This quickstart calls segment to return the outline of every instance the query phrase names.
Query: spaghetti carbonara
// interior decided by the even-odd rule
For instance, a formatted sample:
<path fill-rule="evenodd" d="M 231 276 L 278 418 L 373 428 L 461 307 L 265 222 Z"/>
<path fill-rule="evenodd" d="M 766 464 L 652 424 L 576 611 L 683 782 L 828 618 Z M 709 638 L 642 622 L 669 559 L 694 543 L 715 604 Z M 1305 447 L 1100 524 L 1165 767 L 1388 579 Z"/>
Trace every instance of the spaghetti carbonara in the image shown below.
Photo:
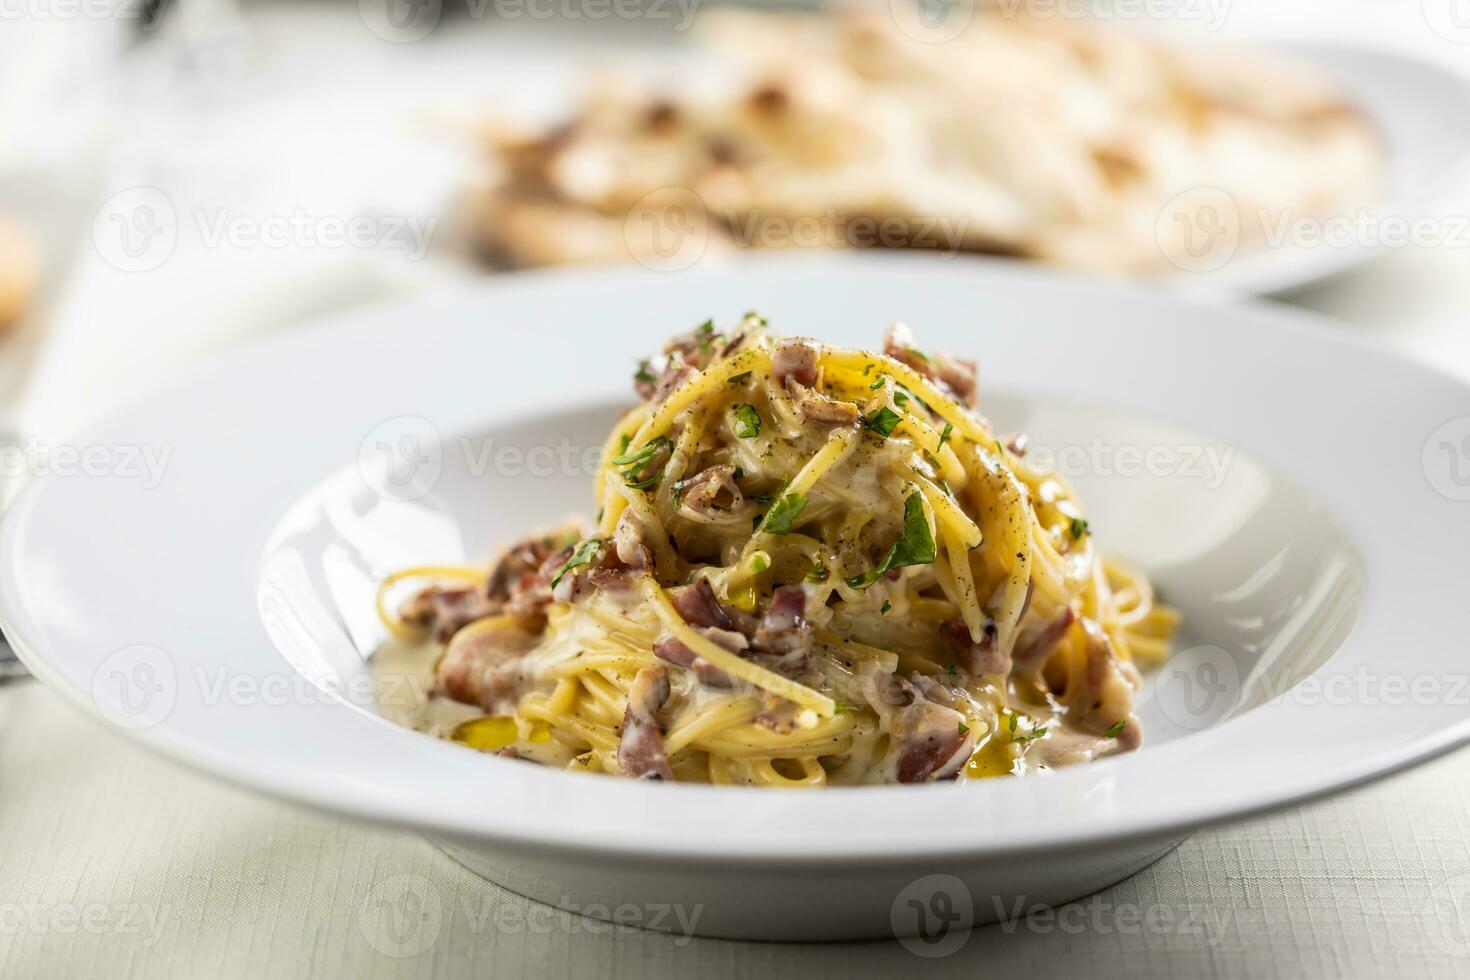
<path fill-rule="evenodd" d="M 809 786 L 925 782 L 1018 774 L 1137 749 L 1144 736 L 1132 706 L 1141 666 L 1164 659 L 1177 619 L 1139 574 L 1094 552 L 1087 520 L 1063 478 L 1028 464 L 1024 437 L 998 438 L 976 410 L 975 364 L 919 348 L 902 324 L 889 329 L 882 354 L 778 335 L 751 313 L 731 330 L 704 323 L 640 364 L 634 381 L 643 403 L 616 422 L 601 457 L 595 527 L 565 527 L 527 538 L 486 568 L 415 568 L 396 573 L 379 589 L 378 610 L 391 631 L 434 656 L 432 696 L 465 704 L 471 717 L 447 732 L 464 744 L 537 763 L 640 778 L 764 786 Z"/>

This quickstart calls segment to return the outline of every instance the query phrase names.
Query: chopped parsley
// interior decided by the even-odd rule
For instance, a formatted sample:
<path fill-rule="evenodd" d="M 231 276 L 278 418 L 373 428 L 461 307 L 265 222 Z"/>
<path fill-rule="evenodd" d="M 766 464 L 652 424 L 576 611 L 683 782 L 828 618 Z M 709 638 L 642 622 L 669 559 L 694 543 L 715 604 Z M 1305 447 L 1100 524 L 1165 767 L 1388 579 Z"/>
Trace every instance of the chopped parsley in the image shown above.
<path fill-rule="evenodd" d="M 1106 735 L 1111 738 L 1115 738 L 1127 727 L 1128 723 L 1126 720 L 1117 722 L 1108 729 Z"/>
<path fill-rule="evenodd" d="M 947 669 L 947 673 L 951 678 L 958 677 L 958 668 L 954 665 L 950 665 Z"/>
<path fill-rule="evenodd" d="M 1013 734 L 1012 739 L 1013 742 L 1024 743 L 1044 737 L 1047 733 L 1047 727 L 1040 727 L 1026 733 L 1020 734 Z"/>
<path fill-rule="evenodd" d="M 648 489 L 656 484 L 663 475 L 663 470 L 659 469 L 647 476 L 641 476 L 662 453 L 667 452 L 672 453 L 673 443 L 666 437 L 660 436 L 635 452 L 625 451 L 610 461 L 614 466 L 629 467 L 620 473 L 626 485 L 634 489 Z"/>
<path fill-rule="evenodd" d="M 804 495 L 787 493 L 780 497 L 765 517 L 759 528 L 764 533 L 780 535 L 791 533 L 794 522 L 807 505 L 808 501 Z"/>
<path fill-rule="evenodd" d="M 671 500 L 673 507 L 677 510 L 682 506 L 683 498 L 683 489 L 686 481 L 681 479 L 674 482 L 671 493 Z"/>
<path fill-rule="evenodd" d="M 910 393 L 900 385 L 895 387 L 894 397 L 895 403 L 900 407 L 905 406 L 910 398 Z"/>
<path fill-rule="evenodd" d="M 886 615 L 892 608 L 892 605 L 890 601 L 885 599 L 880 608 L 880 614 Z"/>
<path fill-rule="evenodd" d="M 880 376 L 869 386 L 869 390 L 875 390 L 882 387 L 885 383 L 886 379 L 884 376 Z"/>
<path fill-rule="evenodd" d="M 936 546 L 928 521 L 920 492 L 916 491 L 905 500 L 903 533 L 891 547 L 877 567 L 865 573 L 845 580 L 850 588 L 866 589 L 890 570 L 905 567 L 930 564 L 936 560 Z"/>
<path fill-rule="evenodd" d="M 970 730 L 968 726 L 962 721 L 958 725 L 959 734 L 963 735 L 967 734 Z"/>
<path fill-rule="evenodd" d="M 658 380 L 657 376 L 652 373 L 649 361 L 645 359 L 639 363 L 639 368 L 633 377 L 636 381 L 648 383 L 654 383 Z"/>
<path fill-rule="evenodd" d="M 886 438 L 891 434 L 901 420 L 901 416 L 884 406 L 867 415 L 864 419 L 864 428 Z"/>
<path fill-rule="evenodd" d="M 592 564 L 599 560 L 603 549 L 603 544 L 601 540 L 595 538 L 585 541 L 577 548 L 551 581 L 550 586 L 554 589 L 568 572 L 575 568 Z"/>
<path fill-rule="evenodd" d="M 818 583 L 828 580 L 830 574 L 824 563 L 819 559 L 805 577 L 808 582 Z"/>
<path fill-rule="evenodd" d="M 769 567 L 769 560 L 761 553 L 757 553 L 750 558 L 749 566 L 752 573 L 758 574 L 766 571 Z"/>
<path fill-rule="evenodd" d="M 1072 539 L 1077 540 L 1089 533 L 1089 522 L 1084 518 L 1074 517 L 1070 519 L 1069 529 Z"/>
<path fill-rule="evenodd" d="M 653 440 L 634 453 L 627 452 L 627 445 L 623 447 L 624 451 L 612 459 L 611 463 L 616 466 L 639 465 L 646 464 L 654 458 L 663 446 L 672 446 L 672 442 L 665 437 L 660 437 Z"/>
<path fill-rule="evenodd" d="M 713 348 L 714 326 L 712 320 L 706 320 L 695 329 L 695 339 L 701 353 L 709 354 Z"/>
<path fill-rule="evenodd" d="M 1019 715 L 1011 713 L 1008 720 L 1008 728 L 1009 732 L 1014 734 L 1017 729 Z"/>
<path fill-rule="evenodd" d="M 738 385 L 742 384 L 750 379 L 752 375 L 752 371 L 747 371 L 733 376 L 728 379 L 728 383 L 732 385 Z"/>
<path fill-rule="evenodd" d="M 953 426 L 951 422 L 946 422 L 935 451 L 941 450 L 950 439 L 953 433 Z"/>
<path fill-rule="evenodd" d="M 739 438 L 748 439 L 759 435 L 762 425 L 761 419 L 755 407 L 748 404 L 740 404 L 735 406 L 733 412 L 735 419 L 735 433 Z"/>
<path fill-rule="evenodd" d="M 836 700 L 834 703 L 834 714 L 840 714 L 851 711 L 857 710 L 854 706 L 840 700 Z"/>

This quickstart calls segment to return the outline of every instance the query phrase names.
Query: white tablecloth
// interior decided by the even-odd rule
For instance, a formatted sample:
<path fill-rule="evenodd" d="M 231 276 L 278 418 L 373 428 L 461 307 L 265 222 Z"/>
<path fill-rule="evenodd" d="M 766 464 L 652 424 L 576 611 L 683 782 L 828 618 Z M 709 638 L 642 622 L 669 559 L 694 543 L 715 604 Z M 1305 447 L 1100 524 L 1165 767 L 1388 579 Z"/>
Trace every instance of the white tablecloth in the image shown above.
<path fill-rule="evenodd" d="M 974 930 L 958 953 L 922 960 L 897 943 L 790 945 L 707 940 L 625 929 L 550 910 L 479 880 L 416 835 L 359 826 L 257 797 L 187 773 L 116 737 L 33 683 L 0 689 L 0 976 L 21 978 L 308 977 L 513 976 L 698 977 L 799 975 L 840 978 L 922 971 L 925 976 L 1272 977 L 1463 977 L 1470 974 L 1470 751 L 1343 796 L 1196 835 L 1146 871 L 1060 915 Z M 385 884 L 406 875 L 428 900 L 417 917 L 409 905 L 392 933 L 380 916 Z"/>
<path fill-rule="evenodd" d="M 35 682 L 0 687 L 0 977 L 184 977 L 486 975 L 699 976 L 802 974 L 839 977 L 909 971 L 962 976 L 1470 976 L 1470 752 L 1337 798 L 1198 834 L 1154 866 L 1062 916 L 976 930 L 958 954 L 921 960 L 896 943 L 812 947 L 721 942 L 622 930 L 545 909 L 476 879 L 417 836 L 349 824 L 219 785 L 162 762 L 64 706 Z M 83 248 L 37 357 L 26 344 L 29 387 L 19 415 L 45 434 L 61 433 L 210 351 L 321 310 L 390 295 L 444 272 L 424 267 L 400 282 L 354 257 L 182 252 L 148 276 L 120 273 Z M 1460 249 L 1400 250 L 1351 276 L 1306 292 L 1293 301 L 1343 318 L 1354 328 L 1470 378 L 1470 338 L 1462 312 L 1470 306 L 1470 252 Z M 1447 47 L 1410 14 L 1373 26 L 1391 13 L 1386 4 L 1240 4 L 1232 6 L 1233 25 L 1398 43 L 1442 60 L 1470 59 L 1470 47 Z M 407 874 L 429 902 L 399 925 L 413 942 L 384 943 L 380 916 L 385 884 Z M 183 144 L 202 143 L 229 123 L 185 114 Z M 262 37 L 306 46 L 311 34 L 284 20 L 265 25 Z M 320 124 L 358 110 L 338 100 Z M 330 73 L 346 75 L 349 52 L 334 54 Z M 372 98 L 397 84 L 385 76 Z"/>

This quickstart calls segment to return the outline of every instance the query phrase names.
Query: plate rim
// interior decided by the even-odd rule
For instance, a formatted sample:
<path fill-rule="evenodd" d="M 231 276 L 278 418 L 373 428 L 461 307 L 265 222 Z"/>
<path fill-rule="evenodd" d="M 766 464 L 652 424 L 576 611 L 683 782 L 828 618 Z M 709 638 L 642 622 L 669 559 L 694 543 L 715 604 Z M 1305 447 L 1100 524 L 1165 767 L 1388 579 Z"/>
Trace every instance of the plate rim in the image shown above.
<path fill-rule="evenodd" d="M 1175 833 L 1278 808 L 1381 778 L 1470 742 L 1470 716 L 1394 752 L 1384 752 L 1375 764 L 1350 775 L 1324 773 L 1318 784 L 1304 783 L 1297 792 L 1199 813 L 1183 813 L 1132 828 L 1106 828 L 1072 834 L 1061 840 L 949 843 L 893 847 L 881 854 L 861 853 L 868 860 L 908 860 L 976 853 L 993 854 L 1090 847 L 1109 841 Z M 167 724 L 132 734 L 151 749 L 208 774 L 247 785 L 277 797 L 366 820 L 409 826 L 441 833 L 571 850 L 579 846 L 571 840 L 449 821 L 379 800 L 330 798 L 295 780 L 262 772 L 221 771 L 221 753 L 206 751 L 183 736 L 169 737 Z M 301 345 L 312 346 L 362 320 L 402 318 L 511 291 L 554 287 L 568 279 L 647 280 L 647 271 L 619 268 L 595 272 L 555 270 L 499 279 L 324 318 L 316 326 L 226 352 L 215 359 L 218 371 L 239 373 Z M 949 271 L 920 256 L 855 256 L 802 258 L 804 266 L 831 266 L 831 274 L 848 275 L 854 266 L 897 266 L 901 274 L 979 276 L 981 280 L 1015 277 L 1158 302 L 1171 306 L 1202 307 L 1186 298 L 1134 285 L 1091 283 L 1043 269 L 971 258 L 948 265 Z M 1423 365 L 1359 335 L 1336 332 L 1327 318 L 1247 299 L 1224 308 L 1225 314 L 1263 321 L 1321 343 L 1390 358 L 1412 371 L 1450 382 L 1464 395 L 1470 388 L 1431 365 Z M 16 594 L 13 575 L 0 578 L 0 616 L 27 665 L 70 702 L 95 715 L 90 696 L 30 643 L 28 624 L 17 618 L 25 599 Z M 753 855 L 717 854 L 667 844 L 603 840 L 584 846 L 587 853 L 689 861 L 752 860 Z M 57 477 L 41 477 L 25 489 L 0 528 L 0 568 L 15 568 L 18 528 Z M 827 790 L 822 796 L 870 797 L 949 792 L 943 787 L 864 788 Z M 166 404 L 195 382 L 183 379 L 114 416 L 141 416 Z M 792 260 L 780 257 L 744 261 L 700 276 L 735 279 Z M 857 855 L 839 849 L 818 854 L 769 853 L 771 861 L 827 862 Z M 1115 759 L 1051 776 L 1048 780 L 1082 782 L 1073 776 L 1106 774 L 1129 759 Z M 742 789 L 659 787 L 654 793 L 749 793 Z M 514 782 L 527 785 L 548 776 L 563 781 L 580 777 L 537 769 L 535 780 L 520 772 Z M 649 788 L 610 780 L 604 782 L 645 793 Z M 106 423 L 88 429 L 90 433 L 105 431 Z M 322 467 L 315 475 L 319 478 L 332 471 Z"/>

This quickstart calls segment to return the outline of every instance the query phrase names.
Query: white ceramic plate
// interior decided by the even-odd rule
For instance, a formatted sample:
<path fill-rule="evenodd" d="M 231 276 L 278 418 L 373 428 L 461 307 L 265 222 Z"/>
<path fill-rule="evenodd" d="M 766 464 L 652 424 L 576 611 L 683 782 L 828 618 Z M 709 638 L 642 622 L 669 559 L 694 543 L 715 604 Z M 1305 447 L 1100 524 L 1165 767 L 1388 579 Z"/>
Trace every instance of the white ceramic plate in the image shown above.
<path fill-rule="evenodd" d="M 1463 646 L 1470 605 L 1464 568 L 1470 537 L 1470 389 L 1281 310 L 1195 306 L 1178 298 L 1084 283 L 1010 265 L 909 254 L 752 261 L 718 273 L 666 275 L 639 270 L 511 276 L 470 292 L 365 312 L 234 354 L 80 437 L 75 447 L 94 475 L 51 473 L 28 486 L 0 527 L 0 619 L 26 661 L 46 683 L 160 751 L 206 772 L 339 814 L 424 830 L 485 875 L 537 898 L 576 907 L 699 907 L 698 932 L 730 936 L 833 938 L 919 931 L 918 908 L 958 907 L 985 921 L 1020 899 L 1053 903 L 1087 893 L 1138 869 L 1199 826 L 1340 789 L 1438 754 L 1470 737 Z M 369 606 L 378 577 L 405 564 L 482 558 L 532 525 L 591 508 L 588 470 L 576 451 L 598 446 L 615 408 L 627 406 L 634 359 L 677 329 L 757 308 L 781 329 L 872 347 L 890 319 L 908 319 L 926 346 L 976 353 L 982 360 L 982 406 L 1005 428 L 1024 426 L 1077 482 L 1102 546 L 1139 562 L 1186 615 L 1186 650 L 1148 685 L 1143 707 L 1149 743 L 1137 754 L 1035 778 L 964 784 L 786 793 L 642 783 L 555 771 L 478 754 L 386 723 L 366 686 L 364 656 L 382 637 Z"/>

